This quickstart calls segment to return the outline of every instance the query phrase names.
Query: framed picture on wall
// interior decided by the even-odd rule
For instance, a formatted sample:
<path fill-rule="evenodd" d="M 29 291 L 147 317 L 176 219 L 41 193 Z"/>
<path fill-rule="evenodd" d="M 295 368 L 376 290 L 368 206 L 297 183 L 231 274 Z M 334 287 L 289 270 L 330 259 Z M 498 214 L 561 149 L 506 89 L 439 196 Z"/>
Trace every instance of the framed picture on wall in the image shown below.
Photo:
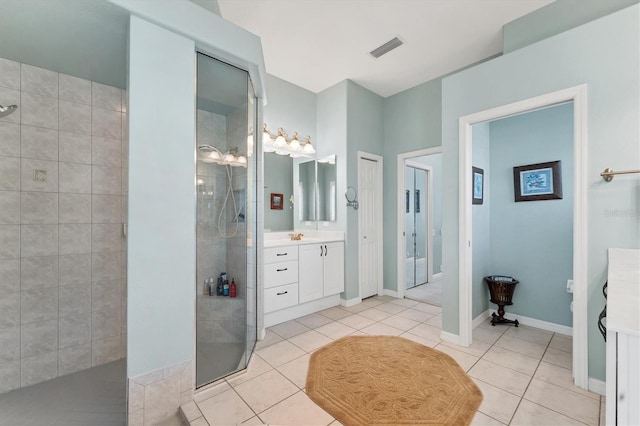
<path fill-rule="evenodd" d="M 514 189 L 514 194 L 515 202 L 545 200 L 558 199 L 562 199 L 561 162 L 558 161 L 549 162 L 513 167 Z"/>
<path fill-rule="evenodd" d="M 275 193 L 271 193 L 270 198 L 270 206 L 272 210 L 283 210 L 283 194 Z"/>
<path fill-rule="evenodd" d="M 472 204 L 483 204 L 484 182 L 484 172 L 482 168 L 472 167 Z"/>

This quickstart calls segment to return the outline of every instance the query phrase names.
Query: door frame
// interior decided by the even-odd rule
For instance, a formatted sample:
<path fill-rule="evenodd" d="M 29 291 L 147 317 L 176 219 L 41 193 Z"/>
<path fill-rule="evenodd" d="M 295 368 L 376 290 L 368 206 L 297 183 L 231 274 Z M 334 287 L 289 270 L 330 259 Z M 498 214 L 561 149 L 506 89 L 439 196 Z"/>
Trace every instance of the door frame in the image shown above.
<path fill-rule="evenodd" d="M 398 282 L 397 287 L 397 294 L 399 298 L 404 298 L 406 290 L 406 254 L 400 248 L 406 247 L 406 236 L 404 235 L 406 227 L 404 203 L 405 190 L 406 184 L 404 167 L 407 161 L 411 161 L 412 158 L 442 153 L 442 146 L 440 146 L 397 154 L 397 226 L 397 278 Z M 430 202 L 429 205 L 429 225 L 432 229 L 432 198 L 431 183 L 429 183 Z M 432 238 L 426 238 L 430 243 L 428 250 L 429 256 L 432 256 Z M 429 276 L 432 280 L 432 261 L 429 269 L 430 273 Z M 429 176 L 429 182 L 433 181 Z"/>
<path fill-rule="evenodd" d="M 427 194 L 424 198 L 426 207 L 425 224 L 425 242 L 424 249 L 426 254 L 425 258 L 426 264 L 426 279 L 425 284 L 433 281 L 433 255 L 432 251 L 433 247 L 433 208 L 432 185 L 432 178 L 433 168 L 429 166 L 407 159 L 404 166 L 425 171 L 425 186 Z M 404 189 L 406 190 L 406 185 Z"/>
<path fill-rule="evenodd" d="M 468 115 L 459 118 L 459 184 L 460 188 L 458 205 L 459 225 L 458 249 L 459 253 L 459 345 L 468 346 L 472 343 L 472 219 L 472 207 L 470 202 L 472 195 L 472 128 L 474 124 L 500 119 L 572 101 L 574 108 L 573 123 L 574 196 L 573 211 L 573 273 L 574 287 L 573 298 L 574 302 L 573 315 L 573 374 L 575 385 L 584 389 L 588 389 L 588 371 L 587 252 L 587 165 L 586 158 L 587 136 L 587 85 L 576 86 Z"/>
<path fill-rule="evenodd" d="M 377 280 L 378 284 L 377 295 L 383 295 L 383 201 L 383 157 L 378 155 L 362 151 L 357 151 L 357 174 L 358 188 L 360 187 L 361 161 L 372 161 L 376 162 L 376 191 L 375 208 L 378 220 L 376 224 L 377 244 L 378 245 L 376 256 L 379 267 Z M 358 270 L 363 263 L 361 258 L 362 252 L 360 249 L 360 235 L 362 235 L 362 209 L 357 209 L 358 219 Z M 358 272 L 358 290 L 360 299 L 362 299 L 362 275 Z"/>

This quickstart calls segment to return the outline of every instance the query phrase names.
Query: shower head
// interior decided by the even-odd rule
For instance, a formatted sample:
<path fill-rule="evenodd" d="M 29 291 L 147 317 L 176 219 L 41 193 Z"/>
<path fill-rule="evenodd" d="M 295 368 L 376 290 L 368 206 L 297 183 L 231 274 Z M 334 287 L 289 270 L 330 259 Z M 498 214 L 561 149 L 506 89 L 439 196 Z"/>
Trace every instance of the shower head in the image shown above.
<path fill-rule="evenodd" d="M 1 105 L 0 106 L 0 117 L 3 117 L 8 115 L 15 111 L 18 107 L 17 105 L 10 105 L 5 107 Z"/>

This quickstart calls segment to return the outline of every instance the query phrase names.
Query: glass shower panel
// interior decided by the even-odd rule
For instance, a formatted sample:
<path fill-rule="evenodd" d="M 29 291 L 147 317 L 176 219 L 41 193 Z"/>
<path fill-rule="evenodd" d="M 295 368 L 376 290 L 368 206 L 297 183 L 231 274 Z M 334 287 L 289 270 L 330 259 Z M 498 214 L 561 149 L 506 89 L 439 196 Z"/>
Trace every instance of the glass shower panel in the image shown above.
<path fill-rule="evenodd" d="M 255 200 L 255 156 L 248 138 L 255 119 L 256 102 L 252 95 L 247 72 L 199 53 L 197 57 L 197 279 L 196 336 L 196 386 L 200 387 L 246 367 L 256 337 L 255 256 L 251 235 L 255 235 L 255 209 L 251 205 Z"/>

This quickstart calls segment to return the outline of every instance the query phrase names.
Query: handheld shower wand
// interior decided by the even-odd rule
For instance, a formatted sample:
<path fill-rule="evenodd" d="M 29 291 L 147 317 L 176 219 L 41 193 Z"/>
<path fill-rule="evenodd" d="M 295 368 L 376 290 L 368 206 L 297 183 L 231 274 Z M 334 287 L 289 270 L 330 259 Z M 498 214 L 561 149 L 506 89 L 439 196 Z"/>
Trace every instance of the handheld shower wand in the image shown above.
<path fill-rule="evenodd" d="M 18 107 L 17 105 L 10 105 L 5 107 L 1 105 L 0 106 L 0 117 L 3 117 L 8 115 L 15 111 Z"/>

